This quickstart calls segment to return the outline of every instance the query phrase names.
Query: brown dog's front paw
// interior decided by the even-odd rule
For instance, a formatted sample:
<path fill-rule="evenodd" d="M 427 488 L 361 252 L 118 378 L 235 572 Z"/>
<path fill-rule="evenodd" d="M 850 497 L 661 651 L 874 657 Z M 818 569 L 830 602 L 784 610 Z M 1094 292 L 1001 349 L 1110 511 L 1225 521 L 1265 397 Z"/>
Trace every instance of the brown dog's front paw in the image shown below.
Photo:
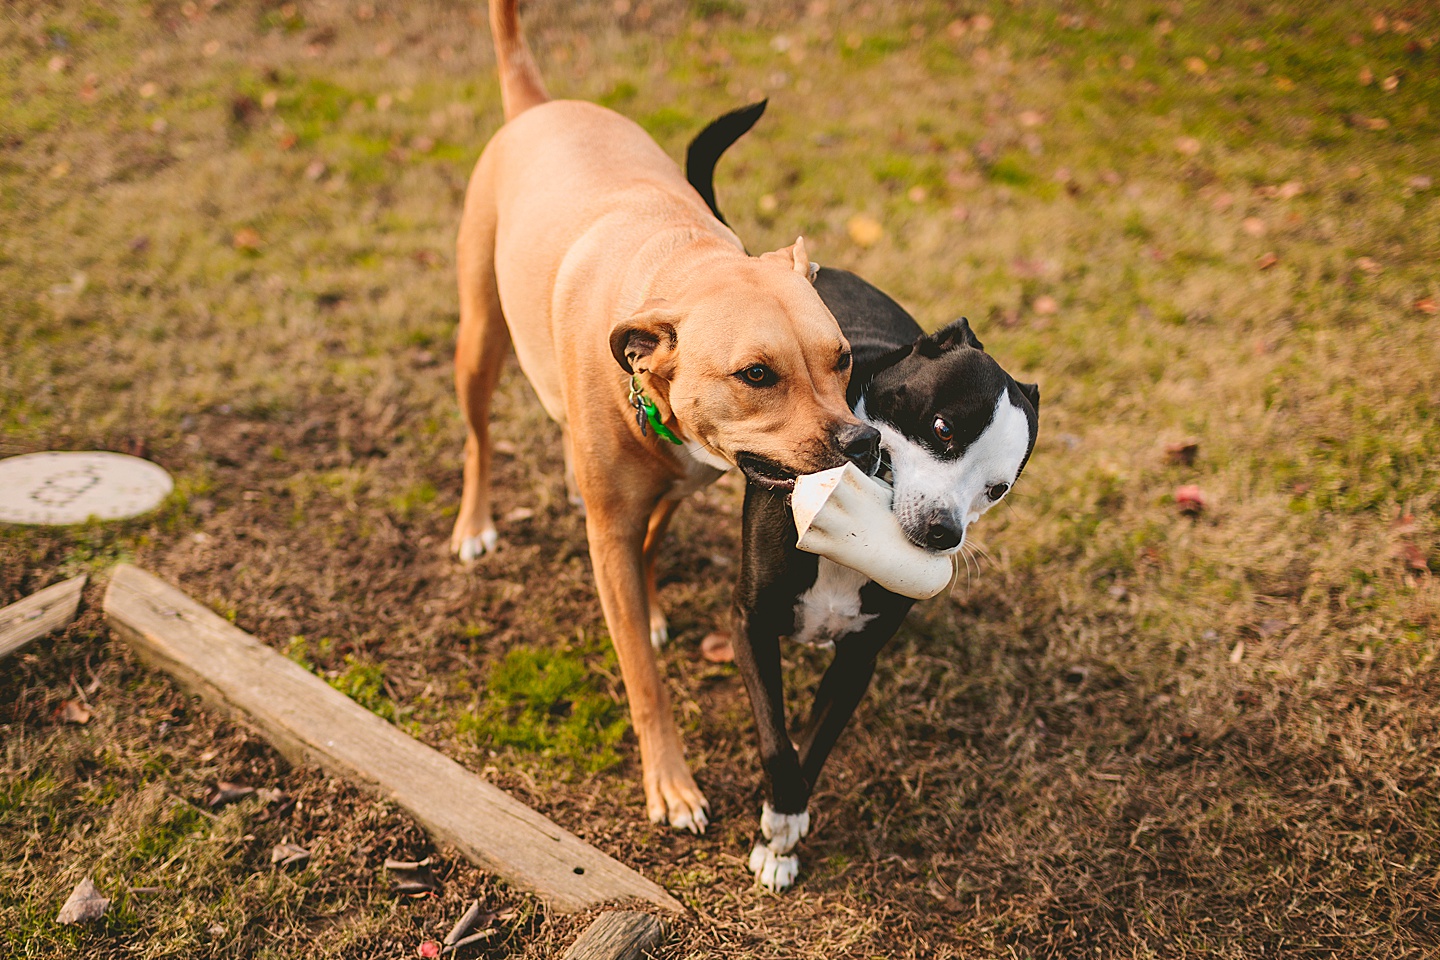
<path fill-rule="evenodd" d="M 495 552 L 498 546 L 498 533 L 492 524 L 473 536 L 463 536 L 458 533 L 452 538 L 451 548 L 461 562 L 468 564 L 482 556 Z"/>
<path fill-rule="evenodd" d="M 676 770 L 662 772 L 652 780 L 646 777 L 647 810 L 650 820 L 658 824 L 669 823 L 672 827 L 702 835 L 708 825 L 708 803 L 681 760 Z"/>

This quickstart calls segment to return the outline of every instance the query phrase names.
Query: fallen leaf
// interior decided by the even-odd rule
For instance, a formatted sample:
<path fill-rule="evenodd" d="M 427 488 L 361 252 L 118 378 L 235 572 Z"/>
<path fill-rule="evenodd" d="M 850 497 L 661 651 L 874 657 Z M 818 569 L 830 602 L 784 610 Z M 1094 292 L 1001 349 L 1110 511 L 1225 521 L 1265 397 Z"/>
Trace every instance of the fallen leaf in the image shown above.
<path fill-rule="evenodd" d="M 863 248 L 869 248 L 878 242 L 884 236 L 884 228 L 877 220 L 864 214 L 856 214 L 847 221 L 847 231 L 852 241 L 857 245 Z"/>
<path fill-rule="evenodd" d="M 384 862 L 385 869 L 392 874 L 393 892 L 400 895 L 420 895 L 439 891 L 442 887 L 430 870 L 432 859 L 428 857 L 421 861 L 401 861 L 389 858 Z"/>
<path fill-rule="evenodd" d="M 703 639 L 700 647 L 702 657 L 706 660 L 713 663 L 725 663 L 734 661 L 734 652 L 728 634 L 716 632 L 708 635 Z"/>
<path fill-rule="evenodd" d="M 1188 466 L 1193 465 L 1198 454 L 1199 444 L 1198 439 L 1189 438 L 1169 444 L 1165 447 L 1166 458 L 1171 462 Z"/>
<path fill-rule="evenodd" d="M 495 928 L 489 928 L 459 940 L 455 944 L 444 947 L 441 952 L 442 954 L 455 952 L 464 947 L 476 943 L 494 936 L 499 931 Z"/>
<path fill-rule="evenodd" d="M 1434 297 L 1427 297 L 1416 300 L 1413 306 L 1418 311 L 1429 315 L 1433 315 L 1437 314 L 1437 303 Z"/>
<path fill-rule="evenodd" d="M 1183 136 L 1176 139 L 1174 143 L 1175 149 L 1182 154 L 1186 156 L 1194 156 L 1199 153 L 1202 147 L 1201 142 L 1196 138 L 1187 136 Z"/>
<path fill-rule="evenodd" d="M 444 939 L 443 944 L 448 947 L 452 946 L 462 939 L 478 926 L 488 927 L 497 916 L 497 912 L 482 913 L 480 900 L 475 900 L 452 928 Z"/>
<path fill-rule="evenodd" d="M 1287 181 L 1279 186 L 1277 190 L 1277 195 L 1282 199 L 1288 200 L 1300 195 L 1304 190 L 1303 184 L 1298 181 Z"/>
<path fill-rule="evenodd" d="M 1387 77 L 1383 80 L 1381 85 L 1383 90 L 1387 92 L 1392 92 L 1399 87 L 1400 79 L 1397 75 L 1392 75 Z"/>
<path fill-rule="evenodd" d="M 220 780 L 205 798 L 206 805 L 212 808 L 217 808 L 253 795 L 256 791 L 252 787 Z"/>
<path fill-rule="evenodd" d="M 1188 72 L 1198 76 L 1208 73 L 1208 64 L 1203 58 L 1196 56 L 1192 56 L 1185 59 L 1184 64 Z"/>
<path fill-rule="evenodd" d="M 222 47 L 221 41 L 216 40 L 211 40 L 202 45 L 202 54 L 208 57 L 212 57 L 219 53 Z"/>
<path fill-rule="evenodd" d="M 1193 515 L 1201 513 L 1208 505 L 1208 499 L 1199 486 L 1195 485 L 1180 485 L 1174 492 L 1175 501 L 1182 513 Z"/>
<path fill-rule="evenodd" d="M 327 171 L 327 166 L 322 160 L 313 160 L 305 169 L 304 174 L 307 179 L 313 181 L 319 180 Z"/>
<path fill-rule="evenodd" d="M 258 251 L 263 242 L 258 232 L 252 228 L 247 227 L 239 230 L 233 234 L 232 241 L 235 249 L 247 252 Z"/>
<path fill-rule="evenodd" d="M 1243 640 L 1238 640 L 1229 655 L 1229 660 L 1232 664 L 1236 664 L 1240 663 L 1244 656 L 1245 652 L 1245 644 Z"/>
<path fill-rule="evenodd" d="M 928 196 L 928 192 L 923 186 L 915 185 L 910 188 L 907 192 L 907 198 L 914 203 L 923 203 Z"/>
<path fill-rule="evenodd" d="M 527 520 L 533 517 L 535 512 L 532 508 L 518 507 L 503 515 L 502 520 L 509 522 L 517 522 Z"/>
<path fill-rule="evenodd" d="M 1391 527 L 1392 532 L 1398 535 L 1404 536 L 1415 532 L 1418 528 L 1414 514 L 1409 512 L 1405 512 L 1397 516 L 1396 520 L 1392 522 Z"/>
<path fill-rule="evenodd" d="M 1267 270 L 1275 266 L 1278 262 L 1278 256 L 1273 252 L 1267 252 L 1257 259 L 1257 267 L 1261 270 Z"/>
<path fill-rule="evenodd" d="M 1267 231 L 1267 226 L 1263 220 L 1257 217 L 1247 217 L 1242 220 L 1241 226 L 1243 231 L 1247 234 L 1253 237 L 1263 236 Z"/>
<path fill-rule="evenodd" d="M 419 956 L 428 960 L 439 957 L 440 953 L 440 944 L 433 940 L 427 940 L 420 944 L 418 951 Z"/>
<path fill-rule="evenodd" d="M 104 915 L 111 901 L 101 895 L 90 877 L 86 877 L 76 886 L 56 917 L 57 924 L 69 924 L 93 921 Z"/>
<path fill-rule="evenodd" d="M 140 86 L 138 92 L 140 97 L 144 99 L 152 99 L 158 94 L 159 88 L 157 84 L 153 82 L 146 82 Z"/>
<path fill-rule="evenodd" d="M 67 56 L 57 55 L 51 57 L 47 65 L 47 69 L 52 73 L 62 73 L 67 70 L 70 64 L 70 60 Z"/>
<path fill-rule="evenodd" d="M 1418 572 L 1430 572 L 1426 556 L 1419 546 L 1408 541 L 1403 541 L 1396 544 L 1392 550 L 1392 554 L 1410 568 Z"/>
<path fill-rule="evenodd" d="M 68 723 L 84 724 L 88 723 L 92 715 L 92 709 L 87 705 L 78 701 L 64 700 L 61 704 L 58 712 L 61 719 Z"/>
<path fill-rule="evenodd" d="M 274 846 L 271 853 L 271 863 L 286 866 L 307 861 L 311 855 L 310 851 L 300 846 L 290 843 L 281 843 Z"/>
<path fill-rule="evenodd" d="M 1417 191 L 1422 191 L 1430 189 L 1433 185 L 1433 178 L 1427 175 L 1418 175 L 1410 178 L 1407 182 L 1408 187 Z"/>
<path fill-rule="evenodd" d="M 1037 315 L 1046 316 L 1055 314 L 1059 308 L 1058 302 L 1052 296 L 1046 295 L 1041 295 L 1035 299 L 1032 305 L 1034 311 Z"/>
<path fill-rule="evenodd" d="M 1380 273 L 1383 269 L 1379 263 L 1372 258 L 1363 256 L 1355 259 L 1355 265 L 1362 270 L 1373 275 Z"/>
<path fill-rule="evenodd" d="M 1041 125 L 1044 121 L 1044 115 L 1038 111 L 1030 110 L 1025 110 L 1018 114 L 1017 118 L 1022 127 L 1032 128 Z"/>
<path fill-rule="evenodd" d="M 1361 84 L 1367 86 L 1374 82 L 1374 75 L 1369 67 L 1363 67 L 1359 72 L 1358 79 Z"/>
<path fill-rule="evenodd" d="M 1287 92 L 1295 90 L 1295 83 L 1289 78 L 1281 76 L 1275 78 L 1274 84 L 1277 89 Z"/>

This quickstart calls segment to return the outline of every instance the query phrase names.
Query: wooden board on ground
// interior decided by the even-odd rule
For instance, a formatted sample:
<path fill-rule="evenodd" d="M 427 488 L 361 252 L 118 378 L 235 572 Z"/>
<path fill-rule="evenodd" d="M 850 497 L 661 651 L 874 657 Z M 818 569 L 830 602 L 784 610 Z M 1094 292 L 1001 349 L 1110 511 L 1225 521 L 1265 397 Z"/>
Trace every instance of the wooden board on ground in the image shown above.
<path fill-rule="evenodd" d="M 81 575 L 53 585 L 0 610 L 0 658 L 6 657 L 33 640 L 70 623 L 76 615 L 87 576 Z"/>
<path fill-rule="evenodd" d="M 393 800 L 439 838 L 460 850 L 470 860 L 566 912 L 585 910 L 607 902 L 635 897 L 677 913 L 685 908 L 659 886 L 586 843 L 492 785 L 358 705 L 314 675 L 162 581 L 134 566 L 117 565 L 105 596 L 104 609 L 113 627 L 147 660 L 262 731 L 294 763 L 315 763 Z"/>
<path fill-rule="evenodd" d="M 633 911 L 608 911 L 595 919 L 581 934 L 563 956 L 562 960 L 639 960 L 660 943 L 664 935 L 664 926 L 658 917 Z"/>

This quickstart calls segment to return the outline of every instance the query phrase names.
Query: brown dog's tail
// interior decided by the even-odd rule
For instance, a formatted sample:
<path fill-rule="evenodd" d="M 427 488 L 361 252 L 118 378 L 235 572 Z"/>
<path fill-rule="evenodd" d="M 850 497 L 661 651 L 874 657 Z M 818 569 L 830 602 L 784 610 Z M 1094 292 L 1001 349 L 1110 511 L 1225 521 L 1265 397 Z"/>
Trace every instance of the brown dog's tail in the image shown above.
<path fill-rule="evenodd" d="M 528 109 L 550 100 L 537 67 L 521 32 L 517 12 L 517 0 L 489 0 L 489 16 L 495 46 L 504 113 L 508 121 Z"/>

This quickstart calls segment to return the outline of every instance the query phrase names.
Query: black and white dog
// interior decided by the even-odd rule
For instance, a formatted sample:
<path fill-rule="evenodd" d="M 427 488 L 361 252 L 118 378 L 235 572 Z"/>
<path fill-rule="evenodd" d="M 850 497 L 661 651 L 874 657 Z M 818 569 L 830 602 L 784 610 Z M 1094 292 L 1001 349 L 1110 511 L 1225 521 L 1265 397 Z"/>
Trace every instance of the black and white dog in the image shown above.
<path fill-rule="evenodd" d="M 749 695 L 770 790 L 748 866 L 762 885 L 777 892 L 793 884 L 800 864 L 792 850 L 809 829 L 808 802 L 824 762 L 870 684 L 878 656 L 914 603 L 850 569 L 796 548 L 797 530 L 788 499 L 792 483 L 747 471 L 741 571 L 735 597 L 734 654 Z M 928 336 L 908 313 L 879 289 L 846 271 L 820 267 L 814 285 L 850 343 L 854 360 L 848 400 L 858 416 L 881 431 L 885 478 L 894 485 L 894 512 L 910 541 L 943 554 L 959 552 L 969 526 L 1008 493 L 1026 465 L 1037 436 L 1038 386 L 1017 382 L 988 355 L 964 318 Z M 807 723 L 793 743 L 786 727 L 779 643 L 786 636 L 799 643 L 834 647 L 834 658 L 820 681 Z M 762 102 L 722 116 L 699 134 L 687 152 L 687 178 L 723 222 L 713 191 L 713 170 L 720 155 L 758 120 L 766 105 Z"/>

